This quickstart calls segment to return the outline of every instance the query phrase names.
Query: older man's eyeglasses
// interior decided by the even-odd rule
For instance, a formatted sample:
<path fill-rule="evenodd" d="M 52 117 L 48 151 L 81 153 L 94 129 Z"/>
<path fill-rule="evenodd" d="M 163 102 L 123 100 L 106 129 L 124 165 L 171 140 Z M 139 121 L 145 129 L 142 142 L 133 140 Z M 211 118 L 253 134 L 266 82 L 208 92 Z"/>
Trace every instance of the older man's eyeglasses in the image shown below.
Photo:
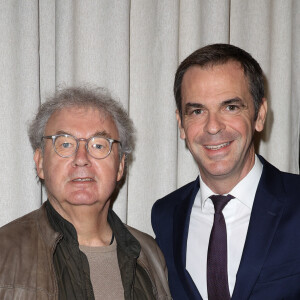
<path fill-rule="evenodd" d="M 81 138 L 77 138 L 71 135 L 65 134 L 60 134 L 56 135 L 48 136 L 43 136 L 42 139 L 52 139 L 52 144 L 55 151 L 60 157 L 67 158 L 73 156 L 78 150 L 80 141 L 84 141 L 87 152 L 94 158 L 99 159 L 103 159 L 107 157 L 111 152 L 113 143 L 118 143 L 121 145 L 120 141 L 100 136 L 94 136 L 87 139 Z"/>

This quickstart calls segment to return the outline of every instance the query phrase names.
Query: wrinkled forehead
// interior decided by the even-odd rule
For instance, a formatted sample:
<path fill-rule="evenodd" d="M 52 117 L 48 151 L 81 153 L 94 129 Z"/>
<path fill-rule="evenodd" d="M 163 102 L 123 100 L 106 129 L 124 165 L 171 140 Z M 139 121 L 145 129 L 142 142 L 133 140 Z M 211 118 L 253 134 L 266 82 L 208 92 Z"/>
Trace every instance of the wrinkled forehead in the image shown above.
<path fill-rule="evenodd" d="M 112 127 L 112 130 L 117 127 L 113 118 L 109 112 L 104 108 L 103 109 L 92 105 L 86 106 L 82 106 L 78 105 L 74 106 L 66 106 L 53 112 L 49 118 L 46 124 L 45 129 L 45 133 L 51 131 L 55 129 L 64 129 L 59 127 L 65 127 L 71 129 L 76 128 L 80 128 L 81 124 L 85 124 L 85 126 L 95 127 L 98 123 L 98 126 Z"/>

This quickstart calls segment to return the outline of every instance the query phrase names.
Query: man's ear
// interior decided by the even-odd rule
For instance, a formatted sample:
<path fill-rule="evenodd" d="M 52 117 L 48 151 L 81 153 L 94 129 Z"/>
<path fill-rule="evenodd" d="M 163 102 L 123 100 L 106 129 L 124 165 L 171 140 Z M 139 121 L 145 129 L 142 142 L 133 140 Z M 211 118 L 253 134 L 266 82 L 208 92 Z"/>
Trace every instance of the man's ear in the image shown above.
<path fill-rule="evenodd" d="M 39 148 L 38 150 L 37 148 L 34 154 L 34 161 L 36 166 L 37 174 L 40 177 L 38 178 L 44 179 L 43 162 L 43 154 L 41 149 Z"/>
<path fill-rule="evenodd" d="M 267 110 L 267 102 L 266 98 L 262 98 L 262 103 L 259 109 L 257 117 L 255 124 L 255 127 L 256 131 L 261 132 L 263 130 L 265 121 L 266 120 Z"/>
<path fill-rule="evenodd" d="M 179 112 L 177 108 L 176 113 L 176 117 L 178 125 L 178 126 L 180 133 L 180 137 L 181 139 L 185 139 L 186 138 L 184 128 L 182 126 L 182 121 L 180 112 Z"/>
<path fill-rule="evenodd" d="M 119 166 L 118 172 L 117 175 L 117 181 L 120 181 L 123 176 L 125 165 L 125 155 L 124 153 L 120 161 Z"/>

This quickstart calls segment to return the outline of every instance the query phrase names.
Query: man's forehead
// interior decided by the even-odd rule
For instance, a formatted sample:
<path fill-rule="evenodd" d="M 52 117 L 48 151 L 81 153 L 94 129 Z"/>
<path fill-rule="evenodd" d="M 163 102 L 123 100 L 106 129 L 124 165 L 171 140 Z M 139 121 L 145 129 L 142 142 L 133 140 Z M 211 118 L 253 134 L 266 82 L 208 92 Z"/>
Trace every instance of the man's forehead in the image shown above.
<path fill-rule="evenodd" d="M 93 105 L 68 105 L 66 106 L 61 108 L 54 111 L 50 117 L 49 120 L 52 116 L 63 113 L 68 114 L 76 114 L 80 116 L 81 114 L 84 115 L 88 112 L 91 111 L 98 112 L 100 117 L 105 117 L 109 114 L 108 113 L 104 108 L 100 108 Z"/>
<path fill-rule="evenodd" d="M 188 68 L 183 76 L 183 81 L 186 76 L 186 74 L 189 74 L 198 69 L 199 70 L 211 72 L 217 69 L 224 69 L 224 67 L 230 66 L 234 67 L 234 68 L 242 71 L 245 76 L 244 69 L 242 65 L 239 61 L 232 59 L 230 59 L 225 61 L 209 62 L 204 65 L 193 64 Z"/>
<path fill-rule="evenodd" d="M 186 78 L 183 79 L 182 90 L 182 111 L 185 111 L 191 107 L 208 106 L 215 106 L 221 107 L 225 105 L 236 103 L 238 102 L 243 105 L 254 105 L 249 86 L 248 81 L 244 73 L 244 71 L 240 63 L 235 61 L 231 61 L 224 64 L 215 65 L 207 68 L 203 68 L 199 66 L 192 66 L 188 72 Z"/>
<path fill-rule="evenodd" d="M 102 126 L 109 127 L 117 127 L 114 121 L 110 115 L 106 110 L 97 107 L 91 106 L 67 106 L 63 108 L 55 111 L 49 118 L 46 124 L 45 132 L 49 134 L 53 134 L 52 130 L 53 131 L 58 132 L 58 131 L 75 130 L 81 130 L 81 124 L 85 124 L 85 128 L 90 127 L 91 132 L 95 132 L 102 131 Z"/>
<path fill-rule="evenodd" d="M 195 90 L 199 91 L 199 89 L 205 90 L 208 88 L 214 89 L 220 87 L 224 88 L 224 85 L 228 85 L 230 87 L 243 85 L 241 86 L 246 87 L 249 92 L 248 78 L 245 76 L 244 71 L 240 63 L 235 61 L 231 61 L 224 64 L 213 65 L 205 67 L 194 65 L 189 68 L 184 75 L 182 83 L 182 98 L 184 98 L 184 93 L 189 91 Z"/>
<path fill-rule="evenodd" d="M 95 115 L 95 119 L 96 118 L 102 121 L 110 117 L 110 116 L 106 110 L 98 108 L 99 107 L 89 106 L 67 106 L 53 112 L 50 116 L 47 122 L 47 124 L 53 119 L 63 118 L 63 119 L 67 120 L 67 119 L 72 117 L 73 118 L 83 119 L 87 117 L 87 115 L 91 114 L 91 113 Z"/>

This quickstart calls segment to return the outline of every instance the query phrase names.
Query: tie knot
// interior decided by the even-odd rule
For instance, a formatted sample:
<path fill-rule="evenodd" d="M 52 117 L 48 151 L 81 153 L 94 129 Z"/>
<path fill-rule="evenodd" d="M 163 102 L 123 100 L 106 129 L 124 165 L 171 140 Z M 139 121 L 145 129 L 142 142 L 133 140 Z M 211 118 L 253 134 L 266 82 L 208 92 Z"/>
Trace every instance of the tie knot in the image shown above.
<path fill-rule="evenodd" d="M 228 194 L 227 196 L 221 195 L 213 195 L 209 197 L 212 201 L 214 205 L 215 211 L 215 213 L 221 213 L 224 208 L 230 200 L 234 198 L 232 195 Z"/>

